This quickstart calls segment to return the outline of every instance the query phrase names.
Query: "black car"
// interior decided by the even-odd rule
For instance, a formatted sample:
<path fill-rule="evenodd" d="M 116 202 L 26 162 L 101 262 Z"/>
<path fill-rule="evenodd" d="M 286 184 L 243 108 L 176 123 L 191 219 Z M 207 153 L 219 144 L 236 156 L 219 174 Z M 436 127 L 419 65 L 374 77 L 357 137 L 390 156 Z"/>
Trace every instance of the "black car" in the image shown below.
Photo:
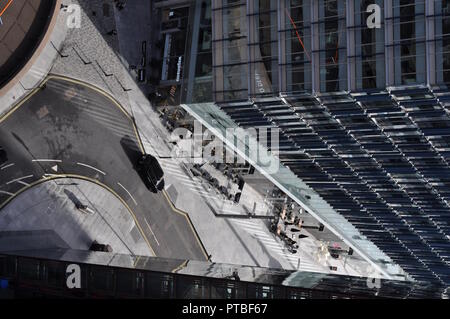
<path fill-rule="evenodd" d="M 148 188 L 155 193 L 164 189 L 165 184 L 164 181 L 164 173 L 159 163 L 155 157 L 149 154 L 144 154 L 139 160 L 137 164 L 137 169 L 144 181 L 147 187 Z"/>
<path fill-rule="evenodd" d="M 7 162 L 8 160 L 7 154 L 5 149 L 4 148 L 0 146 L 0 166 Z"/>

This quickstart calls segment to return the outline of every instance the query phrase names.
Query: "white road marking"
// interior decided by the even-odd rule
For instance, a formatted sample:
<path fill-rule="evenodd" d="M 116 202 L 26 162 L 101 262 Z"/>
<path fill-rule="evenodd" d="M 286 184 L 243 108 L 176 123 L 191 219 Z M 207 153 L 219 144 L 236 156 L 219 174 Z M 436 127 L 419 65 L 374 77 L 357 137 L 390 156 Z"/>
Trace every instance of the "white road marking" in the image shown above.
<path fill-rule="evenodd" d="M 220 198 L 218 198 L 218 197 L 214 195 L 201 193 L 201 195 L 198 191 L 198 195 L 199 195 L 203 198 L 207 199 L 220 200 Z"/>
<path fill-rule="evenodd" d="M 62 163 L 62 160 L 58 160 L 46 159 L 35 159 L 31 161 L 34 162 L 55 162 Z"/>
<path fill-rule="evenodd" d="M 181 184 L 194 188 L 196 188 L 198 185 L 199 184 L 193 181 L 183 181 L 178 180 Z"/>
<path fill-rule="evenodd" d="M 106 176 L 106 173 L 92 166 L 82 163 L 77 163 L 77 165 L 83 166 L 89 168 L 98 172 L 105 176 Z"/>
<path fill-rule="evenodd" d="M 86 207 L 86 211 L 90 213 L 91 214 L 95 214 L 95 211 L 88 207 L 87 209 Z"/>
<path fill-rule="evenodd" d="M 117 184 L 126 191 L 135 204 L 137 207 L 138 205 L 136 201 L 129 191 L 120 183 L 118 182 Z"/>
<path fill-rule="evenodd" d="M 195 192 L 205 192 L 203 193 L 208 194 L 210 193 L 197 183 L 193 182 L 177 181 L 184 185 L 188 187 L 190 189 Z"/>
<path fill-rule="evenodd" d="M 5 194 L 10 196 L 14 196 L 15 194 L 8 192 L 4 191 L 0 191 L 1 194 Z"/>
<path fill-rule="evenodd" d="M 159 247 L 159 245 L 160 245 L 153 231 L 148 222 L 146 218 L 144 218 L 144 220 L 147 226 L 150 230 L 152 234 L 155 239 L 155 240 Z"/>
<path fill-rule="evenodd" d="M 168 167 L 166 167 L 162 166 L 162 167 L 164 171 L 169 173 L 170 174 L 186 180 L 191 180 L 191 178 L 185 174 L 182 170 L 178 170 Z"/>
<path fill-rule="evenodd" d="M 16 182 L 22 181 L 22 180 L 34 177 L 34 175 L 28 175 L 30 176 L 26 176 L 10 181 L 5 184 L 8 185 L 9 185 Z"/>
<path fill-rule="evenodd" d="M 297 254 L 293 254 L 288 252 L 287 248 L 276 240 L 270 235 L 263 231 L 260 225 L 250 221 L 240 220 L 236 220 L 232 223 L 241 227 L 262 244 L 271 252 L 277 254 L 283 258 L 293 266 L 298 268 L 298 264 L 301 257 Z M 317 272 L 318 266 L 314 262 L 310 261 L 308 257 L 303 256 L 300 269 L 305 270 L 310 270 L 315 269 Z M 256 230 L 257 227 L 260 230 Z"/>
<path fill-rule="evenodd" d="M 6 169 L 15 165 L 16 164 L 13 163 L 6 165 L 0 168 L 0 170 L 2 170 Z"/>
<path fill-rule="evenodd" d="M 19 181 L 17 182 L 25 186 L 30 186 L 30 184 L 22 181 Z"/>

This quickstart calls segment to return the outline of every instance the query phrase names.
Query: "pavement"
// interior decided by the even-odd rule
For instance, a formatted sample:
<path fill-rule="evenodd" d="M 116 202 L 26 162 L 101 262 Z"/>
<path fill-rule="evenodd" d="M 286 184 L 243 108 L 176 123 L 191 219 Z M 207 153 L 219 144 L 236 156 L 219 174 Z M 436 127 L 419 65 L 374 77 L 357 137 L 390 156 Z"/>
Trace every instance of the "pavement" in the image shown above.
<path fill-rule="evenodd" d="M 147 189 L 135 168 L 135 164 L 142 153 L 140 144 L 131 118 L 117 103 L 98 89 L 60 77 L 50 77 L 42 88 L 36 91 L 4 117 L 0 121 L 0 143 L 7 152 L 8 162 L 1 167 L 0 180 L 0 203 L 5 204 L 16 194 L 37 182 L 48 177 L 61 176 L 81 176 L 97 183 L 118 196 L 134 216 L 155 254 L 162 257 L 205 260 L 206 256 L 201 245 L 186 216 L 172 207 L 163 193 L 154 194 Z"/>
<path fill-rule="evenodd" d="M 105 192 L 101 186 L 85 180 L 61 178 L 44 182 L 19 194 L 10 204 L 3 209 L 0 215 L 0 251 L 8 251 L 30 249 L 65 248 L 88 250 L 94 240 L 102 244 L 109 244 L 112 248 L 114 253 L 149 256 L 153 255 L 132 216 L 126 207 L 119 199 L 109 192 Z M 87 206 L 87 210 L 78 210 L 75 205 L 77 201 Z"/>

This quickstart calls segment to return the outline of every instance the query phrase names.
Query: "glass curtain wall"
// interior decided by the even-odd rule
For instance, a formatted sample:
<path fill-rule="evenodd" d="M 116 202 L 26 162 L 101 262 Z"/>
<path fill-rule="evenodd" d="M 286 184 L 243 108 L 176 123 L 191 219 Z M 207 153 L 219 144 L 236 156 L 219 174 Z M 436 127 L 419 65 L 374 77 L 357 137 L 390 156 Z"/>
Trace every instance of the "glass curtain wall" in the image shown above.
<path fill-rule="evenodd" d="M 424 0 L 354 0 L 350 2 L 337 0 L 252 0 L 212 0 L 213 34 L 212 46 L 214 83 L 214 96 L 216 101 L 246 99 L 250 96 L 270 94 L 275 96 L 279 92 L 309 92 L 313 89 L 321 93 L 354 90 L 384 89 L 386 85 L 393 86 L 423 84 L 427 83 L 426 34 L 426 19 L 433 19 L 436 23 L 427 25 L 434 28 L 433 40 L 436 44 L 436 73 L 438 83 L 450 83 L 450 0 L 434 1 L 434 14 L 426 16 L 425 10 L 429 3 Z M 367 21 L 375 12 L 368 10 L 371 4 L 377 5 L 381 13 L 381 28 L 368 28 Z M 354 37 L 354 49 L 347 50 L 347 33 Z M 347 12 L 351 13 L 353 22 L 347 27 Z M 348 87 L 348 74 L 355 78 Z M 346 8 L 347 3 L 353 4 L 351 8 Z M 386 9 L 385 3 L 391 3 Z"/>

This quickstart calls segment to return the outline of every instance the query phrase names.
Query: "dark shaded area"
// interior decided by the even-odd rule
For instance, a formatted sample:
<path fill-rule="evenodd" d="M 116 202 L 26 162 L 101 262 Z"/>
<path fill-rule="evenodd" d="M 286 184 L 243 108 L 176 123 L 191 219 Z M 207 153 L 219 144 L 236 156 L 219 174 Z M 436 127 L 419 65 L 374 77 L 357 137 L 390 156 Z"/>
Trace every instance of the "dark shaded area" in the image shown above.
<path fill-rule="evenodd" d="M 125 135 L 120 141 L 120 143 L 131 164 L 133 165 L 133 168 L 137 173 L 149 191 L 154 193 L 158 193 L 154 186 L 150 184 L 149 180 L 146 177 L 143 171 L 139 169 L 138 161 L 140 160 L 143 155 L 137 144 L 135 140 L 130 137 L 129 135 Z"/>
<path fill-rule="evenodd" d="M 136 170 L 138 161 L 141 157 L 143 155 L 136 142 L 134 138 L 133 140 L 129 135 L 125 135 L 120 141 L 120 143 L 125 153 L 132 164 L 134 169 Z"/>
<path fill-rule="evenodd" d="M 191 299 L 204 298 L 291 299 L 389 298 L 402 299 L 431 298 L 435 299 L 448 298 L 448 289 L 423 282 L 384 280 L 375 281 L 373 286 L 368 285 L 369 278 L 265 268 L 246 266 L 140 256 L 137 262 L 135 256 L 117 254 L 80 251 L 65 249 L 48 249 L 42 250 L 14 251 L 0 255 L 0 278 L 5 278 L 11 282 L 17 297 L 36 296 L 59 297 L 132 298 L 176 298 Z M 66 265 L 75 262 L 81 267 L 81 289 L 68 289 L 66 283 Z"/>
<path fill-rule="evenodd" d="M 0 145 L 0 166 L 7 162 L 8 160 L 7 154 L 6 150 L 4 150 Z"/>
<path fill-rule="evenodd" d="M 66 189 L 64 189 L 64 192 L 67 196 L 74 204 L 77 209 L 86 209 L 87 207 L 86 205 L 82 203 L 74 193 Z"/>

